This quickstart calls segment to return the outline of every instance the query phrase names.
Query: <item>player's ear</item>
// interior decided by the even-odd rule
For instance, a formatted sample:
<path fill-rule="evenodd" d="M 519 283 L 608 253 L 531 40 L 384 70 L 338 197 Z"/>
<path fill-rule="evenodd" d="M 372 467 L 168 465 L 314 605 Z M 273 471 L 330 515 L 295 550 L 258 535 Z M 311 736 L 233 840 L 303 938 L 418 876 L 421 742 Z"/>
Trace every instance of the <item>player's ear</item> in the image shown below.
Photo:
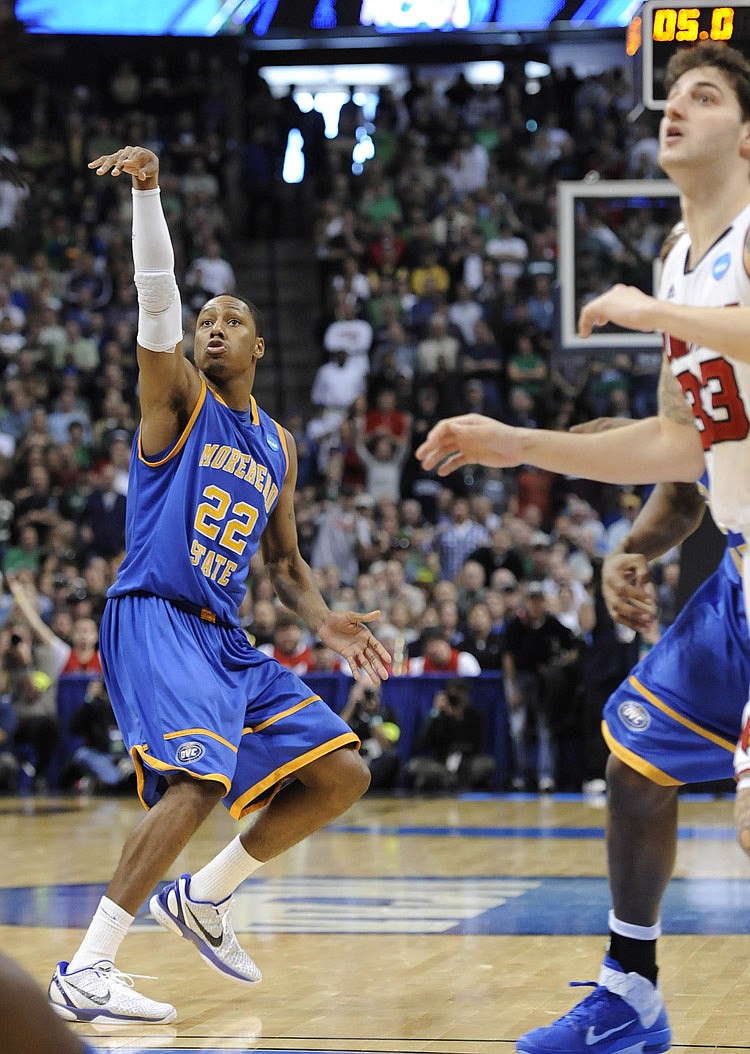
<path fill-rule="evenodd" d="M 750 121 L 745 121 L 743 127 L 743 133 L 740 145 L 740 154 L 743 159 L 750 161 Z"/>
<path fill-rule="evenodd" d="M 256 337 L 255 344 L 253 352 L 253 357 L 257 360 L 263 357 L 265 352 L 265 341 L 263 337 Z"/>

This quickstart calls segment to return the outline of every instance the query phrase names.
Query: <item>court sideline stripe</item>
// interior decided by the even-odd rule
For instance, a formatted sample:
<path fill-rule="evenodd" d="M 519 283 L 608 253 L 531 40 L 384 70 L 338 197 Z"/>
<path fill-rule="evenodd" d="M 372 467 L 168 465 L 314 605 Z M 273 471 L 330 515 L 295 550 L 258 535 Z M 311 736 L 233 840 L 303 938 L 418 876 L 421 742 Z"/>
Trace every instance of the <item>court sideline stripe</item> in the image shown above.
<path fill-rule="evenodd" d="M 324 828 L 324 832 L 344 834 L 366 834 L 444 837 L 567 839 L 603 839 L 605 835 L 604 827 L 555 827 L 533 826 L 516 827 L 504 826 L 423 826 L 374 824 L 332 824 Z M 737 838 L 734 826 L 680 827 L 678 828 L 678 838 L 685 840 L 698 840 L 713 839 L 724 840 Z"/>

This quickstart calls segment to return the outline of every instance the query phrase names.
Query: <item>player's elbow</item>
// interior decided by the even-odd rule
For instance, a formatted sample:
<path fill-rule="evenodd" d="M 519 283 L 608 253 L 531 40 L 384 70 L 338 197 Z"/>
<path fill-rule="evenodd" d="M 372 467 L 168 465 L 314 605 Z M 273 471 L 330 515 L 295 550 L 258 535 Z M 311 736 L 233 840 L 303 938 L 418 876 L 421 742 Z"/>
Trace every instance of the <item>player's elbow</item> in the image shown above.
<path fill-rule="evenodd" d="M 686 452 L 684 465 L 685 471 L 685 475 L 679 478 L 678 482 L 695 483 L 700 479 L 705 470 L 705 457 L 700 443 L 692 445 L 690 450 Z"/>
<path fill-rule="evenodd" d="M 296 550 L 264 556 L 264 565 L 270 580 L 277 592 L 283 587 L 285 583 L 296 582 L 304 577 L 304 563 L 298 549 Z"/>
<path fill-rule="evenodd" d="M 696 483 L 705 471 L 705 459 L 700 435 L 692 423 L 665 422 L 661 420 L 663 446 L 659 444 L 657 456 L 660 462 L 660 480 L 678 483 Z"/>

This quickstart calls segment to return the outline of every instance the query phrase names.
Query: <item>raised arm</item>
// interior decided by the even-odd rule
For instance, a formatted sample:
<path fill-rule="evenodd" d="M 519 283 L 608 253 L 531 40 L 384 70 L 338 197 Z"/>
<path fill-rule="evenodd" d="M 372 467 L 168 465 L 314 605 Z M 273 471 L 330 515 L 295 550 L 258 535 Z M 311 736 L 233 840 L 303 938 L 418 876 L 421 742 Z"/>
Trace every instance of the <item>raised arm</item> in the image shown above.
<path fill-rule="evenodd" d="M 386 665 L 390 660 L 388 652 L 364 624 L 378 617 L 379 611 L 362 614 L 351 611 L 332 611 L 325 602 L 315 582 L 312 571 L 301 555 L 299 549 L 293 501 L 297 475 L 297 458 L 294 440 L 290 433 L 285 431 L 290 461 L 288 472 L 278 500 L 261 539 L 261 551 L 273 586 L 282 603 L 302 618 L 309 627 L 327 645 L 345 658 L 355 679 L 363 673 L 375 684 L 388 677 Z"/>
<path fill-rule="evenodd" d="M 611 322 L 635 331 L 648 332 L 659 330 L 677 339 L 707 347 L 723 356 L 750 364 L 750 345 L 746 337 L 750 329 L 750 306 L 722 307 L 697 307 L 677 304 L 650 296 L 635 287 L 618 284 L 583 307 L 579 317 L 580 336 L 589 337 L 595 328 Z"/>
<path fill-rule="evenodd" d="M 133 253 L 139 308 L 137 351 L 140 372 L 139 393 L 142 414 L 141 437 L 144 453 L 151 455 L 158 453 L 175 440 L 186 424 L 200 392 L 200 376 L 182 354 L 182 318 L 181 301 L 174 274 L 174 253 L 160 198 L 158 157 L 150 150 L 137 146 L 127 146 L 112 154 L 101 156 L 87 165 L 99 176 L 129 174 L 132 180 L 133 210 Z"/>
<path fill-rule="evenodd" d="M 15 607 L 37 640 L 50 652 L 50 672 L 54 669 L 55 675 L 60 672 L 65 665 L 72 651 L 71 646 L 55 634 L 49 626 L 42 619 L 37 608 L 35 592 L 28 591 L 16 576 L 5 573 L 4 577 L 9 590 L 15 601 Z"/>
<path fill-rule="evenodd" d="M 700 438 L 692 422 L 684 425 L 661 416 L 634 422 L 627 427 L 627 441 L 621 433 L 612 432 L 594 436 L 525 428 L 516 428 L 479 415 L 471 414 L 444 420 L 434 427 L 415 454 L 427 470 L 437 468 L 438 475 L 443 476 L 468 464 L 482 464 L 494 467 L 511 467 L 528 464 L 555 472 L 618 484 L 633 484 L 675 480 L 687 482 L 697 480 L 703 471 L 704 461 Z"/>
<path fill-rule="evenodd" d="M 415 454 L 427 470 L 435 468 L 441 477 L 468 464 L 481 464 L 493 467 L 514 467 L 526 463 L 551 471 L 616 484 L 668 482 L 693 482 L 699 479 L 705 466 L 700 437 L 680 388 L 664 358 L 659 385 L 659 416 L 628 423 L 624 428 L 596 434 L 567 433 L 538 429 L 513 427 L 480 415 L 472 414 L 446 419 L 434 427 Z"/>
<path fill-rule="evenodd" d="M 43 620 L 39 613 L 35 599 L 28 594 L 19 580 L 13 575 L 6 573 L 4 577 L 17 609 L 33 634 L 42 644 L 52 647 L 64 644 Z"/>

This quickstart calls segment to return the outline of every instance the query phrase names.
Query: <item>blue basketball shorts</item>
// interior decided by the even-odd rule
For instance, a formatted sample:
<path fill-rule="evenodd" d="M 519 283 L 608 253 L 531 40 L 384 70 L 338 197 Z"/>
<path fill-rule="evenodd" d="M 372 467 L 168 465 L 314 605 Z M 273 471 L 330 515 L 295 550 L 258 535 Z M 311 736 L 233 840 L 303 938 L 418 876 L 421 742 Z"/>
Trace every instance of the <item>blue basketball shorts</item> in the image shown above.
<path fill-rule="evenodd" d="M 127 596 L 108 600 L 100 626 L 100 644 L 105 681 L 121 733 L 135 765 L 139 798 L 147 809 L 155 804 L 166 789 L 168 775 L 182 770 L 197 779 L 214 780 L 225 787 L 224 803 L 235 820 L 267 803 L 294 772 L 340 747 L 360 745 L 355 733 L 300 678 L 251 646 L 242 630 L 214 625 L 155 596 Z"/>
<path fill-rule="evenodd" d="M 608 700 L 603 713 L 603 735 L 613 755 L 662 786 L 668 786 L 733 778 L 733 752 L 741 729 L 741 718 L 750 685 L 750 643 L 740 580 L 722 566 L 701 586 L 683 608 L 675 622 Z"/>

